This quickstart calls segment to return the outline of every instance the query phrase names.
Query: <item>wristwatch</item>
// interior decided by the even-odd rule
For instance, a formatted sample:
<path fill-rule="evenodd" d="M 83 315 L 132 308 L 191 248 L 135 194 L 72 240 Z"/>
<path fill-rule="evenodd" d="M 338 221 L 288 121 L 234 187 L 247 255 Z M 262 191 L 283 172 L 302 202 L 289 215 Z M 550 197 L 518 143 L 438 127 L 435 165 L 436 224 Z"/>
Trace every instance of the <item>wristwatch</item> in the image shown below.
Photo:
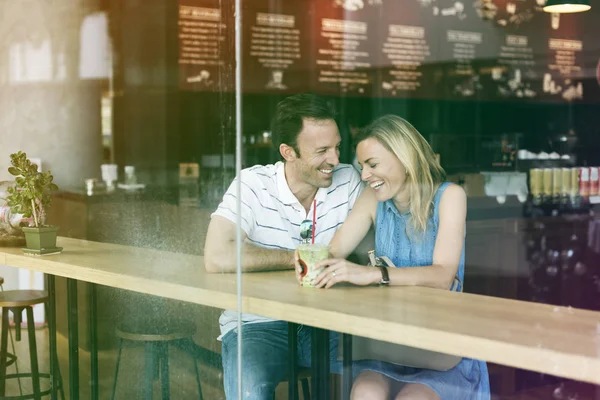
<path fill-rule="evenodd" d="M 380 268 L 381 273 L 383 278 L 378 283 L 379 285 L 388 286 L 390 283 L 389 276 L 386 264 L 381 258 L 375 256 L 375 250 L 369 250 L 368 255 L 370 262 L 371 266 Z"/>
<path fill-rule="evenodd" d="M 387 267 L 383 266 L 379 266 L 380 270 L 381 270 L 382 278 L 379 283 L 379 285 L 384 286 L 388 286 L 390 283 L 390 281 Z"/>

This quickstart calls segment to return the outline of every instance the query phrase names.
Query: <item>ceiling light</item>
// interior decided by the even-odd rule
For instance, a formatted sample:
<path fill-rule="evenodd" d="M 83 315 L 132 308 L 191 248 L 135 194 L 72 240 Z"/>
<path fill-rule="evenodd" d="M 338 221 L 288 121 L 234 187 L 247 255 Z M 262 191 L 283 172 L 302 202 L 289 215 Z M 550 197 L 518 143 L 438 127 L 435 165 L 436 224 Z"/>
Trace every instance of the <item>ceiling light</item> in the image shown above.
<path fill-rule="evenodd" d="M 548 0 L 543 8 L 544 11 L 550 13 L 574 13 L 587 11 L 591 9 L 589 0 Z"/>

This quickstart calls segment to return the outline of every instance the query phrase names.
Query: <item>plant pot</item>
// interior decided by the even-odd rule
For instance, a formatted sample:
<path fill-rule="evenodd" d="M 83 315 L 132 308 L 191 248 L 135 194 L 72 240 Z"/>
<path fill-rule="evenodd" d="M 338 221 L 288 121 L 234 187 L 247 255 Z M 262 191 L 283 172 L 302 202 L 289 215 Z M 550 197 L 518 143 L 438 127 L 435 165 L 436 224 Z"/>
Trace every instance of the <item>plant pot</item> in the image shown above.
<path fill-rule="evenodd" d="M 27 249 L 23 249 L 25 252 L 37 254 L 43 254 L 59 252 L 63 249 L 61 248 L 57 248 L 56 245 L 57 232 L 60 226 L 47 226 L 38 228 L 32 227 L 23 227 L 22 229 L 25 234 Z"/>

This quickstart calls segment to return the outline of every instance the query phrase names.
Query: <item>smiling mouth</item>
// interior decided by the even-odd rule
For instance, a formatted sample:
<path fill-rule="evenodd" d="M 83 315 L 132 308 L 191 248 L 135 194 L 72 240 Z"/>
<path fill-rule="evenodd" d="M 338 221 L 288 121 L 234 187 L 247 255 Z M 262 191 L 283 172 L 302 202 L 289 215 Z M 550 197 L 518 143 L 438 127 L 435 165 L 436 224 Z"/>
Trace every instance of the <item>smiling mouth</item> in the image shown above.
<path fill-rule="evenodd" d="M 371 188 L 374 188 L 372 189 L 376 190 L 381 187 L 384 183 L 383 181 L 377 181 L 379 182 L 375 182 L 370 184 Z"/>
<path fill-rule="evenodd" d="M 333 173 L 333 169 L 331 168 L 332 169 L 327 169 L 321 168 L 323 169 L 319 169 L 319 173 L 320 172 L 326 175 L 331 175 Z"/>

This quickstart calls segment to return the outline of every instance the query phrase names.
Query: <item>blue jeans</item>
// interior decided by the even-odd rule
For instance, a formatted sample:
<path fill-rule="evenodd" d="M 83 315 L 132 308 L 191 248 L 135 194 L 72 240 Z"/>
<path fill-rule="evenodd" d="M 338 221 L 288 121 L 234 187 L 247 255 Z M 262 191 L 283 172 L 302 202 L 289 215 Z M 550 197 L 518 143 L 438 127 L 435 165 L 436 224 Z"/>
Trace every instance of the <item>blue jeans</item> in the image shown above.
<path fill-rule="evenodd" d="M 289 355 L 288 348 L 288 323 L 283 321 L 276 321 L 263 323 L 247 324 L 243 325 L 242 346 L 242 400 L 273 400 L 276 387 L 287 376 Z M 222 357 L 224 372 L 224 387 L 227 400 L 237 399 L 237 387 L 238 383 L 237 368 L 237 356 L 238 352 L 237 331 L 233 330 L 227 333 L 222 339 Z M 311 367 L 311 327 L 299 326 L 298 331 L 298 364 L 303 367 Z M 331 370 L 335 372 L 341 370 L 341 362 L 337 362 L 337 348 L 339 333 L 330 332 L 330 360 Z"/>

